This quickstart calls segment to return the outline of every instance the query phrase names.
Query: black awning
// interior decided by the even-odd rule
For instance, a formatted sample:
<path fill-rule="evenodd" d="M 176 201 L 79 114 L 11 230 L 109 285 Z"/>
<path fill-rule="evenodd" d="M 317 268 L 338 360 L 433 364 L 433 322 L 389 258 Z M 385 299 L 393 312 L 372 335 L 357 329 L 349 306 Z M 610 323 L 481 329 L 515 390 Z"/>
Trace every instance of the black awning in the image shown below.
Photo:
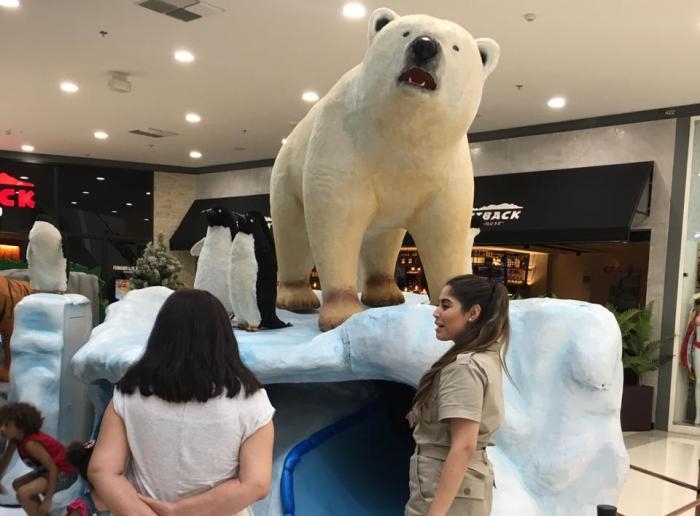
<path fill-rule="evenodd" d="M 619 241 L 628 241 L 633 219 L 645 189 L 650 193 L 650 184 L 654 166 L 653 162 L 633 163 L 558 170 L 475 177 L 474 213 L 482 218 L 483 224 L 481 233 L 476 238 L 476 244 L 531 244 Z"/>
<path fill-rule="evenodd" d="M 270 215 L 269 194 L 260 195 L 206 199 L 199 199 L 194 201 L 170 240 L 170 250 L 190 250 L 193 245 L 207 234 L 207 223 L 202 211 L 215 206 L 221 206 L 237 212 L 257 211 L 266 216 Z"/>

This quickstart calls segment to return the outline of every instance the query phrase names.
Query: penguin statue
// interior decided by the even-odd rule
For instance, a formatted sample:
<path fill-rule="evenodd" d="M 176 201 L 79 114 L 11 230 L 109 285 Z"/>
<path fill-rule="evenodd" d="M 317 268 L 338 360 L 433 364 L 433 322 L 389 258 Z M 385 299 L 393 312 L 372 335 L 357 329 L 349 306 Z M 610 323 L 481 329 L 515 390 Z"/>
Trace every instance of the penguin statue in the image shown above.
<path fill-rule="evenodd" d="M 276 329 L 291 326 L 278 318 L 276 312 L 277 278 L 277 264 L 273 238 L 264 216 L 256 211 L 236 215 L 238 231 L 231 245 L 230 280 L 229 288 L 233 309 L 236 316 L 239 328 L 254 331 L 261 329 Z"/>
<path fill-rule="evenodd" d="M 232 310 L 229 293 L 228 275 L 229 269 L 229 257 L 232 241 L 236 231 L 235 219 L 231 211 L 220 206 L 215 206 L 202 212 L 206 216 L 208 228 L 203 243 L 198 251 L 198 260 L 193 284 L 194 288 L 208 291 L 220 300 L 229 314 Z"/>
<path fill-rule="evenodd" d="M 473 249 L 475 238 L 480 234 L 483 224 L 483 220 L 480 216 L 476 215 L 472 215 L 470 223 L 469 235 L 470 243 L 469 250 Z M 467 257 L 467 274 L 473 274 L 472 257 L 471 255 Z"/>
<path fill-rule="evenodd" d="M 31 290 L 35 292 L 66 293 L 69 271 L 69 266 L 67 258 L 66 242 L 53 219 L 45 215 L 38 215 L 29 233 L 26 256 Z"/>

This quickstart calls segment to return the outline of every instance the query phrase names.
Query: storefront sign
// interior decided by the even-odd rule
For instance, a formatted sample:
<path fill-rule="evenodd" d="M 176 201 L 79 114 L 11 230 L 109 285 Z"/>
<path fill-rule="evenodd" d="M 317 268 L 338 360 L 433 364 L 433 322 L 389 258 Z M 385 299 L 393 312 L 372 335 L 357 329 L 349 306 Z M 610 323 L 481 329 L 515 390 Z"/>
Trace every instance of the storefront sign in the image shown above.
<path fill-rule="evenodd" d="M 654 166 L 653 162 L 641 162 L 569 169 L 499 175 L 479 176 L 475 178 L 474 214 L 483 220 L 482 230 L 476 239 L 476 244 L 533 244 L 616 241 L 627 241 L 634 216 L 646 187 L 649 183 Z"/>
<path fill-rule="evenodd" d="M 34 184 L 16 178 L 4 171 L 0 171 L 0 206 L 5 207 L 12 208 L 35 209 L 34 188 Z M 0 208 L 0 216 L 2 213 L 2 208 Z"/>

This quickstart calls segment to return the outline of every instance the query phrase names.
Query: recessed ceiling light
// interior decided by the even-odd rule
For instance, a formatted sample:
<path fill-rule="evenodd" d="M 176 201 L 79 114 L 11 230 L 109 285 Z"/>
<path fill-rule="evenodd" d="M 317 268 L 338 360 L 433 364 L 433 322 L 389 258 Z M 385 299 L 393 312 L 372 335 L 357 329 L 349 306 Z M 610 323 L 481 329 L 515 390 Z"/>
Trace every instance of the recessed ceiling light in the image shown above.
<path fill-rule="evenodd" d="M 96 180 L 100 181 L 104 181 L 105 179 L 104 177 L 98 176 L 97 175 Z"/>
<path fill-rule="evenodd" d="M 117 210 L 111 210 L 111 214 L 112 213 L 116 214 L 117 212 Z"/>
<path fill-rule="evenodd" d="M 77 92 L 79 89 L 78 85 L 72 82 L 68 81 L 63 81 L 65 82 L 61 82 L 60 86 L 61 90 L 65 92 L 72 93 Z"/>
<path fill-rule="evenodd" d="M 128 206 L 132 206 L 134 205 L 130 202 L 126 202 L 125 205 Z"/>
<path fill-rule="evenodd" d="M 191 152 L 190 150 L 189 156 L 194 159 L 198 159 L 202 157 L 202 153 L 196 150 L 192 150 Z"/>
<path fill-rule="evenodd" d="M 0 5 L 1 7 L 12 8 L 16 8 L 20 6 L 19 0 L 0 0 Z"/>
<path fill-rule="evenodd" d="M 363 18 L 366 14 L 366 8 L 362 4 L 356 3 L 349 3 L 344 6 L 342 11 L 344 16 L 350 18 Z"/>
<path fill-rule="evenodd" d="M 99 131 L 97 131 L 94 132 L 94 137 L 97 139 L 107 139 L 109 135 L 106 132 L 97 130 Z"/>
<path fill-rule="evenodd" d="M 144 221 L 149 221 L 149 218 L 144 218 Z"/>
<path fill-rule="evenodd" d="M 286 144 L 287 140 L 287 138 L 283 138 L 281 141 L 282 145 Z"/>
<path fill-rule="evenodd" d="M 145 193 L 147 194 L 145 195 L 150 196 L 151 194 L 151 192 L 149 191 Z"/>
<path fill-rule="evenodd" d="M 88 191 L 82 191 L 82 194 L 87 195 L 89 195 L 90 192 Z"/>
<path fill-rule="evenodd" d="M 304 101 L 309 102 L 315 102 L 319 100 L 319 96 L 316 92 L 312 91 L 307 91 L 303 93 L 302 98 Z"/>
<path fill-rule="evenodd" d="M 186 50 L 178 50 L 174 52 L 174 57 L 177 61 L 182 62 L 186 62 L 186 63 L 194 61 L 195 57 L 192 53 Z"/>
<path fill-rule="evenodd" d="M 34 147 L 32 145 L 28 144 L 25 144 L 21 146 L 21 149 L 26 152 L 32 152 L 34 151 Z"/>
<path fill-rule="evenodd" d="M 562 97 L 552 97 L 547 103 L 547 104 L 550 108 L 557 109 L 564 107 L 566 104 L 566 99 Z"/>
<path fill-rule="evenodd" d="M 195 113 L 187 113 L 185 118 L 187 122 L 193 123 L 197 123 L 201 121 L 201 116 Z"/>
<path fill-rule="evenodd" d="M 77 202 L 75 201 L 71 201 L 72 206 L 73 205 L 77 205 Z"/>
<path fill-rule="evenodd" d="M 29 180 L 29 177 L 27 176 L 20 176 L 20 179 L 23 180 Z"/>

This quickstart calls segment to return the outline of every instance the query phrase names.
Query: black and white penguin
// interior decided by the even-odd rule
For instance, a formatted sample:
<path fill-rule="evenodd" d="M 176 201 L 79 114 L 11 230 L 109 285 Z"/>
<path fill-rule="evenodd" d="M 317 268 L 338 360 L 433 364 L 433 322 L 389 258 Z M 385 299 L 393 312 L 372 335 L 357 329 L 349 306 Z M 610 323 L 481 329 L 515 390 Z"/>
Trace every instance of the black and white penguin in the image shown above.
<path fill-rule="evenodd" d="M 273 238 L 264 216 L 256 211 L 236 215 L 238 230 L 231 247 L 230 280 L 229 290 L 232 304 L 239 328 L 255 331 L 260 328 L 267 329 L 283 328 L 291 325 L 280 320 L 276 313 L 277 277 L 277 264 Z"/>
<path fill-rule="evenodd" d="M 31 291 L 63 293 L 67 290 L 67 286 L 69 271 L 69 265 L 67 257 L 67 246 L 62 233 L 53 219 L 46 215 L 38 215 L 33 224 L 28 236 L 28 242 L 26 255 Z"/>
<path fill-rule="evenodd" d="M 207 232 L 198 254 L 198 258 L 193 287 L 208 291 L 220 300 L 229 314 L 232 310 L 229 293 L 229 257 L 232 241 L 236 231 L 236 225 L 234 217 L 231 211 L 221 206 L 215 206 L 202 212 L 206 216 L 208 227 Z"/>

